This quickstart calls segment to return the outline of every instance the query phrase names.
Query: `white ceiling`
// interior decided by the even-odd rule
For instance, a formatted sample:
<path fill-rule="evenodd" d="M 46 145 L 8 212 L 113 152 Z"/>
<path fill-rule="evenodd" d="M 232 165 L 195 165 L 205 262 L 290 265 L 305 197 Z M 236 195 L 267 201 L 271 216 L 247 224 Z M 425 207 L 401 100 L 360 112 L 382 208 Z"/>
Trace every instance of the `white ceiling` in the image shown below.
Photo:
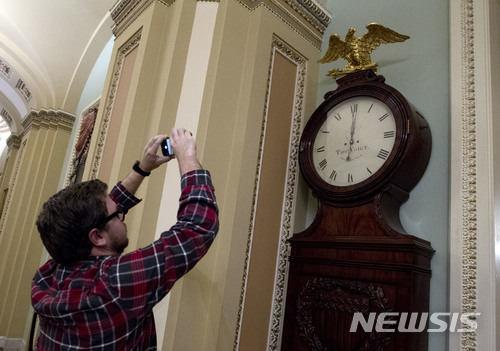
<path fill-rule="evenodd" d="M 32 109 L 48 108 L 64 110 L 71 113 L 76 113 L 77 104 L 87 78 L 104 46 L 112 37 L 111 29 L 113 24 L 108 12 L 118 0 L 0 0 L 0 115 L 7 113 L 12 120 L 8 122 L 14 132 L 20 132 L 20 121 Z M 18 87 L 20 80 L 24 87 Z"/>

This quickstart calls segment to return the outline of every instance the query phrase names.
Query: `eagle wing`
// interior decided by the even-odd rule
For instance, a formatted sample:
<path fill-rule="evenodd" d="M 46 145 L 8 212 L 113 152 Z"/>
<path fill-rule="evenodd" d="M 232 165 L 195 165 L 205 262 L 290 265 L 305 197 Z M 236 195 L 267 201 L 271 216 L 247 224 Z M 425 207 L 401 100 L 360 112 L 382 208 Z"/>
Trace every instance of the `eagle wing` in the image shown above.
<path fill-rule="evenodd" d="M 366 26 L 368 32 L 362 36 L 359 40 L 359 50 L 369 54 L 376 48 L 382 44 L 393 43 L 398 42 L 402 42 L 410 38 L 410 37 L 396 32 L 382 25 L 375 23 L 371 23 Z"/>
<path fill-rule="evenodd" d="M 323 58 L 317 61 L 320 63 L 325 63 L 332 62 L 340 58 L 340 57 L 345 58 L 349 52 L 349 48 L 347 44 L 340 38 L 338 34 L 335 33 L 330 36 L 329 43 L 329 47 Z"/>

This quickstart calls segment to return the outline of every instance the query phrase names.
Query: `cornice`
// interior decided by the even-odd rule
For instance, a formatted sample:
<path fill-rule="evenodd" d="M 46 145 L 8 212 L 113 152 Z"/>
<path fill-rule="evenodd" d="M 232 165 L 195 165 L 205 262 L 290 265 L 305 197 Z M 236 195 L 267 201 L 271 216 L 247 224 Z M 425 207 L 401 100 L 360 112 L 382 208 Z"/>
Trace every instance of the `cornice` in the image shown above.
<path fill-rule="evenodd" d="M 75 120 L 75 116 L 66 112 L 61 110 L 46 109 L 42 109 L 37 111 L 33 110 L 29 113 L 22 123 L 23 127 L 23 131 L 20 136 L 24 136 L 29 130 L 36 130 L 41 128 L 62 130 L 67 132 L 71 132 Z"/>
<path fill-rule="evenodd" d="M 155 0 L 119 0 L 115 5 L 110 11 L 111 17 L 115 24 L 112 29 L 114 35 L 117 37 L 147 9 Z M 174 2 L 175 0 L 168 1 L 163 0 L 157 2 L 168 5 Z"/>
<path fill-rule="evenodd" d="M 240 3 L 252 10 L 260 5 L 265 5 L 279 8 L 288 13 L 290 9 L 294 12 L 307 23 L 323 35 L 330 22 L 332 15 L 323 5 L 316 0 L 236 0 Z M 156 2 L 168 7 L 173 4 L 176 0 L 119 0 L 110 11 L 113 20 L 115 24 L 113 27 L 113 35 L 118 36 L 132 23 L 136 20 L 138 16 L 142 13 L 151 5 Z M 197 0 L 201 2 L 220 2 L 220 0 Z"/>
<path fill-rule="evenodd" d="M 285 2 L 300 14 L 305 20 L 311 24 L 323 34 L 324 34 L 326 28 L 330 22 L 332 16 L 326 9 L 314 0 L 285 0 Z"/>
<path fill-rule="evenodd" d="M 11 134 L 7 139 L 6 142 L 8 149 L 9 150 L 13 149 L 11 148 L 19 149 L 21 144 L 22 138 L 19 136 L 15 134 Z"/>
<path fill-rule="evenodd" d="M 315 0 L 239 0 L 237 1 L 243 4 L 250 9 L 253 9 L 261 5 L 277 7 L 284 11 L 288 11 L 287 7 L 291 9 L 303 19 L 322 34 L 324 33 L 331 20 L 332 15 L 324 6 Z"/>

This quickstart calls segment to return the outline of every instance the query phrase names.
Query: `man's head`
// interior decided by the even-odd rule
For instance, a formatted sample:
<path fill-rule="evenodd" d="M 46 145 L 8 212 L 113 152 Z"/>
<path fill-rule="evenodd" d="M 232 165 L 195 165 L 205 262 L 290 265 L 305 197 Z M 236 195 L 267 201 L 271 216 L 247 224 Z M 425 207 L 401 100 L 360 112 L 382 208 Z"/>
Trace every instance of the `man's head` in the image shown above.
<path fill-rule="evenodd" d="M 117 210 L 116 206 L 107 195 L 107 185 L 99 180 L 93 180 L 69 186 L 60 191 L 50 198 L 43 206 L 36 223 L 43 243 L 51 256 L 58 262 L 65 264 L 69 264 L 88 257 L 99 242 L 95 243 L 95 238 L 103 234 L 108 239 L 104 244 L 109 245 L 111 240 L 120 241 L 116 245 L 124 248 L 126 236 L 126 229 L 124 238 L 113 234 L 116 230 L 118 224 L 109 222 L 124 220 L 119 214 L 106 221 L 109 214 Z M 110 234 L 108 229 L 112 229 Z"/>

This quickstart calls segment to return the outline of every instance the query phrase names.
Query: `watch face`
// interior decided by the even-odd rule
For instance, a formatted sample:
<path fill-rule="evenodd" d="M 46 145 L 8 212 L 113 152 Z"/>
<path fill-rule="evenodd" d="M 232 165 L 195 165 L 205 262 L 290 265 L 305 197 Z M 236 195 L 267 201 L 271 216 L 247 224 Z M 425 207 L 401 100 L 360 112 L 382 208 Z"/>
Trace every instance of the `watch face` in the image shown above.
<path fill-rule="evenodd" d="M 316 171 L 323 181 L 333 186 L 343 187 L 356 185 L 366 180 L 376 173 L 384 164 L 394 148 L 396 136 L 396 121 L 391 109 L 382 101 L 372 97 L 364 96 L 358 96 L 343 101 L 331 109 L 316 135 L 313 145 L 312 160 Z"/>

